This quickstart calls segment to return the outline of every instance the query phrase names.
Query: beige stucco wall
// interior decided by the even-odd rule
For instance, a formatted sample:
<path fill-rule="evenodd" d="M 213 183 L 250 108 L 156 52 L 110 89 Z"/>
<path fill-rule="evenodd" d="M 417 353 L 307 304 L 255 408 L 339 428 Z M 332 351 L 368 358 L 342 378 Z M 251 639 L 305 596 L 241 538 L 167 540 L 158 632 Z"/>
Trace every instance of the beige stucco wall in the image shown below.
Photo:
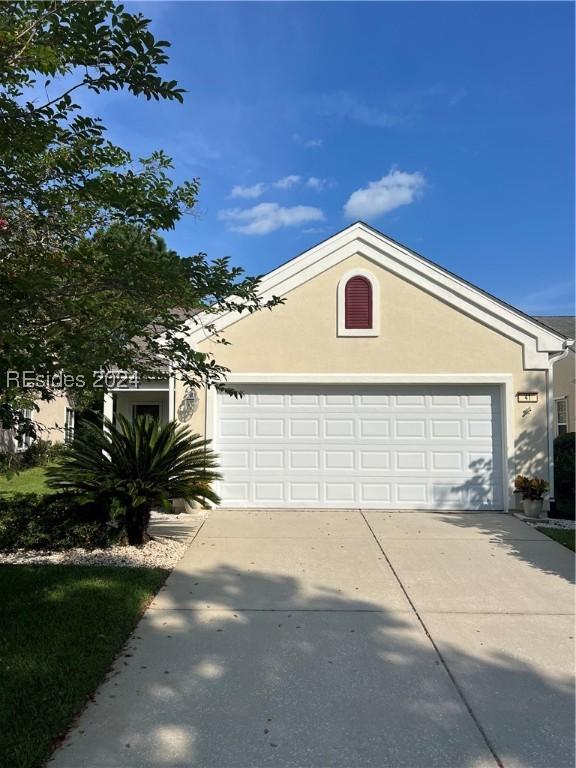
<path fill-rule="evenodd" d="M 32 417 L 38 428 L 38 436 L 45 440 L 48 440 L 53 443 L 64 442 L 64 429 L 65 425 L 66 407 L 70 405 L 68 399 L 64 394 L 49 402 L 43 401 L 36 401 L 40 411 L 33 412 Z"/>
<path fill-rule="evenodd" d="M 553 375 L 554 398 L 567 398 L 567 402 L 569 431 L 576 431 L 576 354 L 571 351 L 566 357 L 554 364 Z"/>
<path fill-rule="evenodd" d="M 326 271 L 288 294 L 284 305 L 248 316 L 226 329 L 223 334 L 232 346 L 222 346 L 209 339 L 199 344 L 199 350 L 213 353 L 218 361 L 236 373 L 369 373 L 396 374 L 512 374 L 514 391 L 535 391 L 539 393 L 538 404 L 518 404 L 515 397 L 510 397 L 511 423 L 515 447 L 513 457 L 509 448 L 510 472 L 527 472 L 547 476 L 548 436 L 546 406 L 546 378 L 545 371 L 524 371 L 521 345 L 503 336 L 365 258 L 357 255 Z M 371 338 L 337 337 L 337 286 L 341 277 L 353 268 L 368 269 L 377 278 L 380 286 L 380 336 Z M 201 391 L 199 406 L 189 422 L 196 432 L 203 433 L 206 414 L 205 396 Z M 176 408 L 183 397 L 183 387 L 176 384 Z"/>
<path fill-rule="evenodd" d="M 64 395 L 56 397 L 53 401 L 36 401 L 39 411 L 32 410 L 32 419 L 36 425 L 38 438 L 55 443 L 60 443 L 64 441 L 65 437 L 65 422 L 66 408 L 69 404 L 68 398 Z M 17 449 L 17 444 L 14 430 L 0 430 L 0 452 L 5 451 L 11 452 Z"/>

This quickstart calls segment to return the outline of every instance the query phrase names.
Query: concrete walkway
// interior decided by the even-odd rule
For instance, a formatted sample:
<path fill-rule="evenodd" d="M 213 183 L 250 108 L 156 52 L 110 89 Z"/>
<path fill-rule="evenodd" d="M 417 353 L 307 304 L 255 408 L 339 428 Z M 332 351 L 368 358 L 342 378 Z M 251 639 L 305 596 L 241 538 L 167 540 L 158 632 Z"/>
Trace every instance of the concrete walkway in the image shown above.
<path fill-rule="evenodd" d="M 399 768 L 566 768 L 574 766 L 573 629 L 572 553 L 513 517 L 493 514 L 362 513 L 358 511 L 221 511 L 213 512 L 137 628 L 129 647 L 50 764 L 51 768 Z"/>

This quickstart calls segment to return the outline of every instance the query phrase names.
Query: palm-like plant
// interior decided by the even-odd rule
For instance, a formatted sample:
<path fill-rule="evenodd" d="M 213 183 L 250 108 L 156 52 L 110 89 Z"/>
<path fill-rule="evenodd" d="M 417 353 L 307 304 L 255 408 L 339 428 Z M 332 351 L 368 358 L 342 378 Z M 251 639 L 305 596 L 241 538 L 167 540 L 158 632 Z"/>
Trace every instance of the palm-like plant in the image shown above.
<path fill-rule="evenodd" d="M 128 543 L 139 546 L 145 542 L 151 509 L 158 504 L 169 510 L 171 498 L 182 498 L 205 506 L 207 501 L 218 504 L 220 500 L 209 484 L 222 477 L 217 471 L 217 456 L 209 447 L 209 443 L 187 427 L 171 422 L 162 427 L 157 420 L 147 417 L 138 417 L 132 422 L 118 415 L 116 427 L 106 419 L 104 429 L 92 424 L 86 424 L 67 455 L 55 466 L 48 470 L 49 486 L 63 492 L 74 492 L 81 500 L 105 506 L 125 527 Z"/>

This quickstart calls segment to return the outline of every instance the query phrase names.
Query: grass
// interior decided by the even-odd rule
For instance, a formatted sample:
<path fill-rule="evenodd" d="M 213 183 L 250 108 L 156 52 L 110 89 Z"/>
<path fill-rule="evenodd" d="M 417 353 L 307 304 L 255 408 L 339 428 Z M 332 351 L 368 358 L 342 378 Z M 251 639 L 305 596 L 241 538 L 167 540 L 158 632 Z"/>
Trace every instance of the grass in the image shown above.
<path fill-rule="evenodd" d="M 46 486 L 46 467 L 39 466 L 21 471 L 9 478 L 0 474 L 0 496 L 8 497 L 18 493 L 33 493 L 42 494 L 53 493 L 53 491 Z"/>
<path fill-rule="evenodd" d="M 537 530 L 575 552 L 575 530 L 556 529 L 540 527 Z"/>
<path fill-rule="evenodd" d="M 12 768 L 37 768 L 49 756 L 55 741 L 100 682 L 147 604 L 166 578 L 166 572 L 159 569 L 38 565 L 2 565 L 0 569 L 0 750 L 0 765 Z"/>

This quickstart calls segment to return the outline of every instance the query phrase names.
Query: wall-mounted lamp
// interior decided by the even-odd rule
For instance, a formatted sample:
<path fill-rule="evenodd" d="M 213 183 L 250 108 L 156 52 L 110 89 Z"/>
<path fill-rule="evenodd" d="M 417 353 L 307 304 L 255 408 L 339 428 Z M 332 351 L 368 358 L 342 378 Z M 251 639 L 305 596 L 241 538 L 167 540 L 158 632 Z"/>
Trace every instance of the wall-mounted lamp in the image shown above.
<path fill-rule="evenodd" d="M 183 399 L 188 407 L 195 407 L 198 402 L 198 396 L 197 391 L 193 388 L 188 388 L 186 391 Z"/>
<path fill-rule="evenodd" d="M 199 400 L 197 391 L 193 388 L 190 388 L 186 390 L 178 408 L 178 417 L 179 421 L 184 422 L 188 421 L 198 408 Z"/>
<path fill-rule="evenodd" d="M 522 403 L 538 403 L 538 392 L 517 392 L 516 396 L 517 398 L 517 402 Z"/>

